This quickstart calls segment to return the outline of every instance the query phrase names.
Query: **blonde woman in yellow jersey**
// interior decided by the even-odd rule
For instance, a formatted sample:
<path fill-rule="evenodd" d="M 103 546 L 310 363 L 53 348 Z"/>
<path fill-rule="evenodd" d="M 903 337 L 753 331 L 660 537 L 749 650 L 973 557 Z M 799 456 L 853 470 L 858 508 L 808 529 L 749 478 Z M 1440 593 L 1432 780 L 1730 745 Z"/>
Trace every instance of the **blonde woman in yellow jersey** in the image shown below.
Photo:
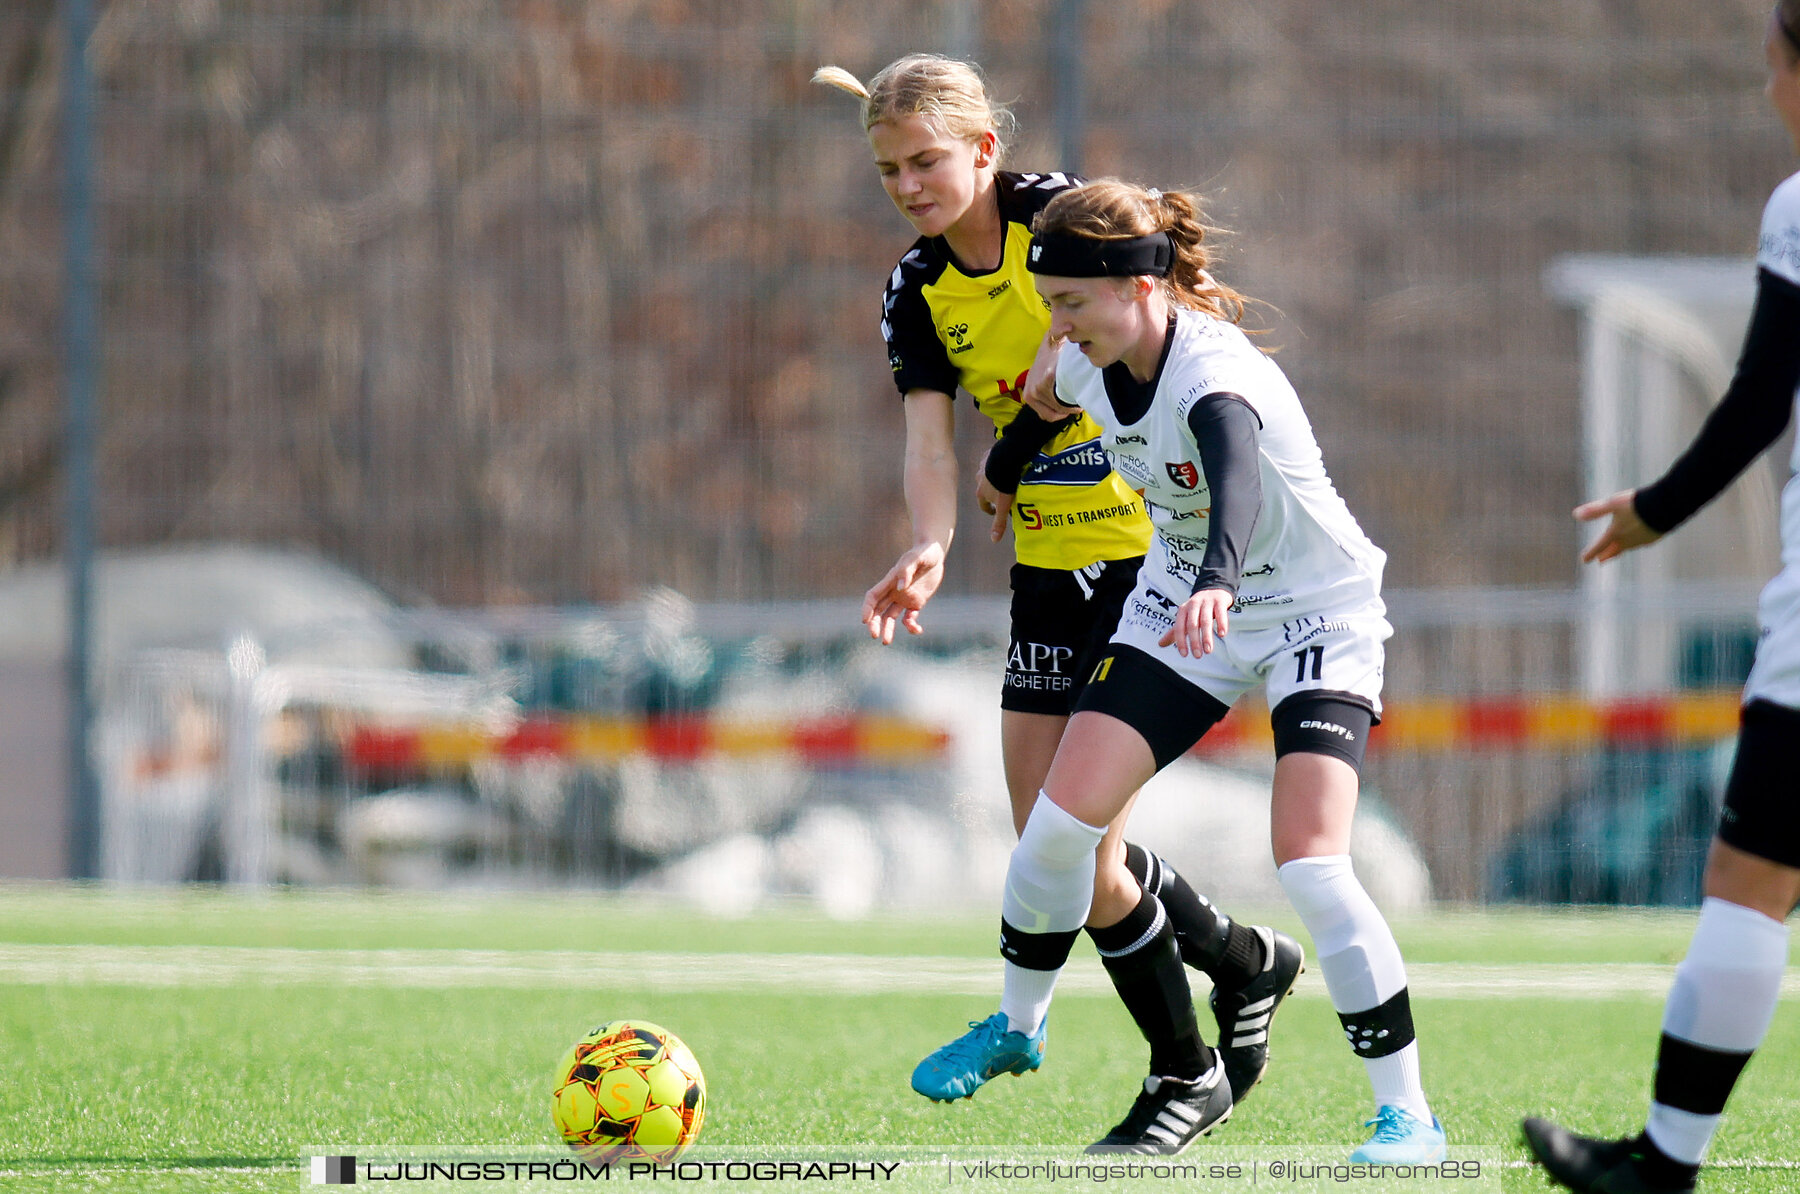
<path fill-rule="evenodd" d="M 1017 174 L 999 169 L 1010 114 L 990 100 L 978 70 L 969 63 L 933 55 L 911 55 L 886 66 L 866 85 L 836 66 L 820 69 L 813 80 L 856 94 L 880 179 L 901 214 L 919 235 L 889 276 L 881 323 L 906 420 L 904 485 L 914 543 L 864 599 L 863 620 L 877 640 L 891 644 L 897 626 L 922 634 L 919 615 L 939 586 L 955 526 L 959 476 L 953 449 L 953 396 L 960 387 L 1004 435 L 985 463 L 977 499 L 992 514 L 1016 484 L 1009 514 L 1016 547 L 1009 650 L 1001 699 L 1003 756 L 1016 832 L 1024 830 L 1079 692 L 1115 628 L 1152 533 L 1140 498 L 1113 470 L 1090 417 L 1051 427 L 1020 403 L 1027 386 L 1045 384 L 1055 348 L 1048 339 L 1049 315 L 1025 265 L 1031 220 L 1053 196 L 1080 181 L 1059 173 Z M 1208 1055 L 1190 999 L 1156 978 L 1157 963 L 1173 952 L 1212 978 L 1224 1076 L 1240 1099 L 1266 1070 L 1269 1019 L 1302 967 L 1299 943 L 1267 928 L 1242 925 L 1222 914 L 1155 855 L 1122 839 L 1129 803 L 1098 846 L 1093 900 L 1086 926 L 1123 1000 L 1150 1044 L 1152 1073 L 1169 1072 L 1168 1059 Z M 913 1089 L 935 1100 L 961 1099 L 1000 1073 L 1024 1074 L 1042 1064 L 1044 1017 L 1019 1025 L 1001 1011 L 919 1065 Z M 1045 1007 L 1061 961 L 1046 957 L 1008 956 L 1009 990 L 1037 990 Z M 1003 535 L 1005 513 L 996 515 L 993 538 Z M 1238 1015 L 1246 1006 L 1259 1009 L 1249 1022 Z"/>

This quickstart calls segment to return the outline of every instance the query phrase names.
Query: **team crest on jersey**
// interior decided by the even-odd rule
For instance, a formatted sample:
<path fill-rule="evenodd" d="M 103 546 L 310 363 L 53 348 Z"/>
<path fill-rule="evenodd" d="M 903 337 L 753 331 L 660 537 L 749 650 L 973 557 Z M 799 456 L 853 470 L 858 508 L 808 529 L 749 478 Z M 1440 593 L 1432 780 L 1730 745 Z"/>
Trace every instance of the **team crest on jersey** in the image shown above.
<path fill-rule="evenodd" d="M 1199 470 L 1193 461 L 1181 461 L 1179 462 L 1166 462 L 1165 467 L 1171 480 L 1183 488 L 1193 489 L 1198 487 L 1200 479 Z"/>

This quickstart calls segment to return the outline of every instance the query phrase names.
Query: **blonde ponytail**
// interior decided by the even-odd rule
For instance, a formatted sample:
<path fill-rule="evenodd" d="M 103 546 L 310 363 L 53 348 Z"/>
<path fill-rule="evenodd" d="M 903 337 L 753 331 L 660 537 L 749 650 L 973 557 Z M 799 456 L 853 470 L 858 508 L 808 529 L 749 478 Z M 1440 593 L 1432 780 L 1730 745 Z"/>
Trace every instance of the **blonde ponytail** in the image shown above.
<path fill-rule="evenodd" d="M 827 65 L 816 70 L 810 79 L 812 83 L 834 87 L 866 101 L 870 98 L 869 88 L 847 70 L 834 65 Z"/>
<path fill-rule="evenodd" d="M 881 70 L 865 85 L 846 69 L 831 65 L 821 67 L 811 76 L 814 83 L 836 88 L 861 99 L 861 119 L 865 130 L 882 121 L 917 115 L 934 124 L 946 136 L 972 142 L 992 131 L 996 138 L 995 165 L 1003 159 L 1006 139 L 1016 129 L 1012 113 L 992 100 L 978 67 L 966 61 L 933 54 L 916 54 L 902 57 Z"/>

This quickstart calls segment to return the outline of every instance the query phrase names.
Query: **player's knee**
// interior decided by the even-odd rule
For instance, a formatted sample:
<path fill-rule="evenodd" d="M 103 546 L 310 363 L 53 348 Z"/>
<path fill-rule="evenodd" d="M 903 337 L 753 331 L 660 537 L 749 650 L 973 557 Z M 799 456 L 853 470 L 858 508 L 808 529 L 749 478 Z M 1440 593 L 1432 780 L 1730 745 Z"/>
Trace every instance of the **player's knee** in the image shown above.
<path fill-rule="evenodd" d="M 1291 859 L 1278 868 L 1277 877 L 1287 897 L 1317 942 L 1319 938 L 1351 920 L 1344 910 L 1345 904 L 1362 890 L 1355 878 L 1351 858 L 1346 854 L 1308 856 Z"/>
<path fill-rule="evenodd" d="M 1082 821 L 1053 801 L 1048 795 L 1040 793 L 1027 820 L 1013 855 L 1052 869 L 1065 869 L 1092 859 L 1105 832 L 1105 826 L 1095 827 Z"/>
<path fill-rule="evenodd" d="M 1704 881 L 1704 894 L 1763 915 L 1778 922 L 1784 921 L 1800 900 L 1800 870 L 1755 855 L 1719 840 L 1714 845 L 1708 860 Z"/>
<path fill-rule="evenodd" d="M 1349 846 L 1342 836 L 1311 825 L 1300 827 L 1277 824 L 1272 828 L 1271 839 L 1272 858 L 1278 871 L 1290 863 L 1317 857 L 1342 855 Z"/>
<path fill-rule="evenodd" d="M 1016 793 L 1012 797 L 1011 806 L 1012 818 L 1016 837 L 1022 837 L 1029 819 L 1030 813 L 1037 797 L 1034 792 L 1028 799 L 1022 799 Z"/>
<path fill-rule="evenodd" d="M 1108 851 L 1103 844 L 1097 854 L 1093 889 L 1096 911 L 1124 905 L 1127 910 L 1135 906 L 1145 888 L 1133 871 L 1126 864 L 1123 850 Z"/>
<path fill-rule="evenodd" d="M 1106 830 L 1084 823 L 1041 795 L 1011 856 L 1002 903 L 1002 921 L 1027 934 L 1066 933 L 1079 929 L 1087 918 L 1092 903 L 1096 849 Z"/>

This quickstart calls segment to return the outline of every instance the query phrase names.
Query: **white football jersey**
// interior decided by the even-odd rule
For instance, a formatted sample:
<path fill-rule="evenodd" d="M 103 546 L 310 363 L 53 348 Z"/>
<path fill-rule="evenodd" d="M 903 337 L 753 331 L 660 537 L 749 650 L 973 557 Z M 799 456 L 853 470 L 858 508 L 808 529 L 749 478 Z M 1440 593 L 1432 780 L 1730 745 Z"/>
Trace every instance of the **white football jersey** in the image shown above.
<path fill-rule="evenodd" d="M 1228 392 L 1242 397 L 1259 416 L 1261 507 L 1245 557 L 1234 618 L 1249 627 L 1276 624 L 1323 610 L 1353 608 L 1378 599 L 1386 555 L 1368 539 L 1330 481 L 1307 416 L 1286 376 L 1237 326 L 1187 308 L 1178 308 L 1174 337 L 1148 410 L 1136 423 L 1123 424 L 1113 409 L 1101 372 L 1070 342 L 1058 357 L 1057 391 L 1064 402 L 1084 408 L 1103 428 L 1103 443 L 1118 473 L 1142 495 L 1157 534 L 1143 567 L 1146 578 L 1158 570 L 1186 586 L 1168 595 L 1179 602 L 1190 595 L 1207 546 L 1211 497 L 1187 416 L 1193 404 L 1209 394 Z"/>
<path fill-rule="evenodd" d="M 1779 185 L 1773 192 L 1764 212 L 1759 239 L 1758 266 L 1796 285 L 1800 285 L 1800 174 L 1795 174 Z M 1784 563 L 1791 566 L 1800 564 L 1800 497 L 1794 479 L 1790 478 L 1782 497 L 1782 535 Z M 1800 475 L 1800 439 L 1796 441 L 1790 460 L 1790 469 Z M 1800 392 L 1795 398 L 1800 404 Z"/>
<path fill-rule="evenodd" d="M 1763 589 L 1759 603 L 1760 638 L 1753 667 L 1746 685 L 1744 700 L 1767 699 L 1800 710 L 1800 439 L 1789 458 L 1792 472 L 1781 494 L 1782 569 Z M 1759 241 L 1758 267 L 1800 286 L 1800 173 L 1789 177 L 1775 189 L 1764 211 Z M 1796 416 L 1800 418 L 1800 392 L 1796 393 Z"/>

